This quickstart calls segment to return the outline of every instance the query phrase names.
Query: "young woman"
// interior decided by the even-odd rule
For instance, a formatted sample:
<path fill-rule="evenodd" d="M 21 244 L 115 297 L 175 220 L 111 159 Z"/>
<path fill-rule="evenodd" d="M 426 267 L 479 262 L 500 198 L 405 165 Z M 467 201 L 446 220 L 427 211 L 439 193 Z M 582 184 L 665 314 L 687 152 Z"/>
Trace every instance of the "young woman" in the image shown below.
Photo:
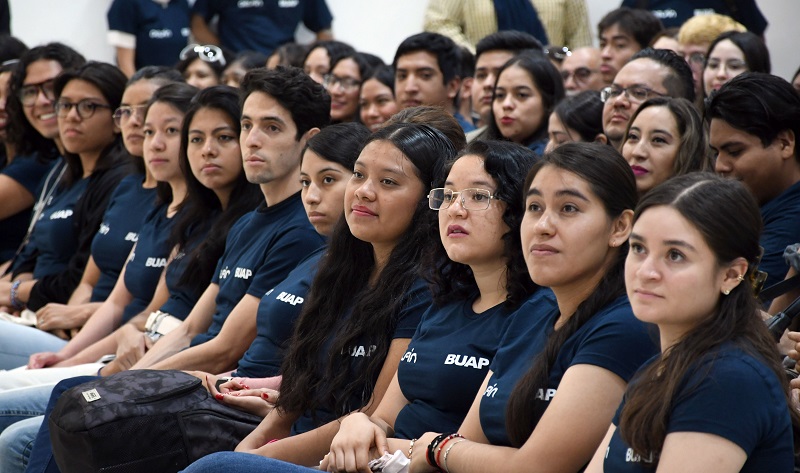
<path fill-rule="evenodd" d="M 791 472 L 794 466 L 793 436 L 796 445 L 800 416 L 791 397 L 775 343 L 765 326 L 748 280 L 759 259 L 759 236 L 762 225 L 757 202 L 741 183 L 706 173 L 677 177 L 649 192 L 637 206 L 625 270 L 625 280 L 633 311 L 638 319 L 658 326 L 662 353 L 643 366 L 629 386 L 622 405 L 587 471 L 598 472 L 702 471 L 729 472 Z"/>
<path fill-rule="evenodd" d="M 394 69 L 390 66 L 378 66 L 365 76 L 362 83 L 359 100 L 359 114 L 361 122 L 374 132 L 399 110 L 394 95 Z"/>
<path fill-rule="evenodd" d="M 324 76 L 331 71 L 331 62 L 340 56 L 356 52 L 350 45 L 339 41 L 331 40 L 322 40 L 314 43 L 309 47 L 308 51 L 303 60 L 303 70 L 308 75 L 316 82 L 322 84 L 324 80 Z"/>
<path fill-rule="evenodd" d="M 734 77 L 744 72 L 757 72 L 770 73 L 771 68 L 769 51 L 761 38 L 751 32 L 741 32 L 731 31 L 722 34 L 715 39 L 709 47 L 705 65 L 703 71 L 703 83 L 706 96 L 718 89 L 725 83 Z"/>
<path fill-rule="evenodd" d="M 199 89 L 203 89 L 209 87 L 221 84 L 223 72 L 228 62 L 227 57 L 231 56 L 218 46 L 214 45 L 206 45 L 190 44 L 181 51 L 176 68 L 183 76 L 187 84 L 191 85 Z"/>
<path fill-rule="evenodd" d="M 332 123 L 344 122 L 356 120 L 359 116 L 358 110 L 360 89 L 365 76 L 374 65 L 369 62 L 370 56 L 355 52 L 342 55 L 335 59 L 331 66 L 331 72 L 323 77 L 323 84 L 331 97 L 331 119 Z"/>
<path fill-rule="evenodd" d="M 372 135 L 357 159 L 345 193 L 345 218 L 334 231 L 327 255 L 323 258 L 293 335 L 282 368 L 281 392 L 276 409 L 272 410 L 257 429 L 241 443 L 237 449 L 307 465 L 317 465 L 326 453 L 339 425 L 336 419 L 356 409 L 371 413 L 379 403 L 394 374 L 422 313 L 430 303 L 430 296 L 421 280 L 419 262 L 426 246 L 435 235 L 432 215 L 425 198 L 445 161 L 456 154 L 453 145 L 441 133 L 425 125 L 399 123 L 385 127 Z M 266 464 L 277 460 L 244 455 Z M 270 439 L 283 439 L 268 444 Z M 202 463 L 197 471 L 204 471 Z"/>
<path fill-rule="evenodd" d="M 566 98 L 557 104 L 549 117 L 548 128 L 548 142 L 545 151 L 551 151 L 563 143 L 574 141 L 607 143 L 607 137 L 603 134 L 602 119 L 603 104 L 598 91 L 588 90 Z"/>
<path fill-rule="evenodd" d="M 266 69 L 273 69 L 278 66 L 303 68 L 304 64 L 304 60 L 308 52 L 309 45 L 294 43 L 286 43 L 276 48 L 266 61 Z"/>
<path fill-rule="evenodd" d="M 691 102 L 681 98 L 658 97 L 644 101 L 631 118 L 622 148 L 622 155 L 628 162 L 636 178 L 637 191 L 640 196 L 673 176 L 712 169 L 713 165 L 701 117 Z"/>
<path fill-rule="evenodd" d="M 537 289 L 530 279 L 523 260 L 519 229 L 523 214 L 522 189 L 524 177 L 537 158 L 533 152 L 518 145 L 496 141 L 477 141 L 470 144 L 451 165 L 443 188 L 433 189 L 429 196 L 430 207 L 438 211 L 441 245 L 434 245 L 424 267 L 433 269 L 434 304 L 425 314 L 384 397 L 372 416 L 357 412 L 345 418 L 330 448 L 330 453 L 320 468 L 353 471 L 355 467 L 366 467 L 372 449 L 387 450 L 386 438 L 413 439 L 430 430 L 456 430 L 463 420 L 488 370 L 509 319 L 520 315 L 513 312 Z M 408 450 L 410 442 L 389 440 L 388 451 Z"/>
<path fill-rule="evenodd" d="M 243 51 L 237 55 L 233 61 L 224 69 L 221 79 L 221 83 L 235 88 L 239 88 L 242 80 L 247 72 L 252 69 L 260 67 L 264 67 L 268 57 L 263 53 L 252 51 Z"/>
<path fill-rule="evenodd" d="M 508 60 L 498 73 L 492 104 L 492 110 L 487 130 L 489 139 L 505 139 L 528 147 L 539 154 L 543 153 L 547 143 L 547 129 L 548 119 L 555 106 L 565 95 L 563 80 L 555 66 L 547 58 L 524 53 Z"/>
<path fill-rule="evenodd" d="M 492 363 L 490 372 L 457 435 L 426 433 L 413 443 L 411 472 L 435 471 L 438 467 L 452 473 L 502 471 L 515 472 L 579 472 L 592 457 L 623 394 L 627 382 L 642 363 L 658 351 L 645 325 L 634 318 L 625 293 L 623 267 L 636 197 L 635 181 L 629 167 L 616 151 L 605 145 L 594 143 L 567 143 L 547 154 L 531 170 L 526 181 L 525 213 L 521 231 L 523 252 L 532 281 L 552 289 L 558 306 L 552 309 L 545 304 L 524 304 L 519 311 L 534 311 L 526 317 L 514 317 Z"/>

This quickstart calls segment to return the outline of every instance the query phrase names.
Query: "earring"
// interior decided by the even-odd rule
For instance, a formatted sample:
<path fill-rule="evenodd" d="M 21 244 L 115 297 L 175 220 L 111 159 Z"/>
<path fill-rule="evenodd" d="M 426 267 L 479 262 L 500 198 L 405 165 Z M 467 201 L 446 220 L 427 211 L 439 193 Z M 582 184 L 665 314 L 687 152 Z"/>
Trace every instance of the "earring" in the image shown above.
<path fill-rule="evenodd" d="M 737 278 L 738 281 L 740 282 L 744 280 L 744 275 L 742 275 L 740 274 Z"/>
<path fill-rule="evenodd" d="M 731 290 L 730 289 L 726 289 L 722 291 L 725 296 L 726 294 L 726 296 L 730 294 Z"/>

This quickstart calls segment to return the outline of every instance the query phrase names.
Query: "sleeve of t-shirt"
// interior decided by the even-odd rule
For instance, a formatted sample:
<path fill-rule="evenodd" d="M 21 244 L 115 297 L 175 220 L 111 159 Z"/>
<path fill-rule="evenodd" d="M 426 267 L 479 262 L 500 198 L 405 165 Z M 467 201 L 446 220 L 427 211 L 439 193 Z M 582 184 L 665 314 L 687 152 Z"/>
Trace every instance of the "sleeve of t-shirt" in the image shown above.
<path fill-rule="evenodd" d="M 238 219 L 231 227 L 226 238 L 225 249 L 222 256 L 219 259 L 212 277 L 211 283 L 219 285 L 219 276 L 229 251 L 234 247 L 237 238 L 242 229 L 252 217 L 253 212 L 248 212 Z"/>
<path fill-rule="evenodd" d="M 594 365 L 609 370 L 627 382 L 631 379 L 635 372 L 649 359 L 657 353 L 657 348 L 655 344 L 655 334 L 649 333 L 648 326 L 635 319 L 627 304 L 624 309 L 615 310 L 613 314 L 608 314 L 602 322 L 588 332 L 580 343 L 576 356 L 572 360 L 571 365 L 582 364 Z"/>
<path fill-rule="evenodd" d="M 108 29 L 108 41 L 112 46 L 133 49 L 136 45 L 136 35 L 138 28 L 137 24 L 139 19 L 138 10 L 136 6 L 136 2 L 131 0 L 114 0 L 107 13 Z"/>
<path fill-rule="evenodd" d="M 2 174 L 7 176 L 15 180 L 33 195 L 36 196 L 41 183 L 52 165 L 52 162 L 42 162 L 34 156 L 18 156 L 7 167 L 2 170 Z"/>
<path fill-rule="evenodd" d="M 288 274 L 302 261 L 310 254 L 317 250 L 324 242 L 321 236 L 309 225 L 293 226 L 286 229 L 283 233 L 268 250 L 264 262 L 256 272 L 246 293 L 261 299 L 266 292 L 285 279 Z"/>
<path fill-rule="evenodd" d="M 196 0 L 194 4 L 191 9 L 191 15 L 197 15 L 203 17 L 207 21 L 209 21 L 218 13 L 215 7 L 216 3 L 214 0 Z"/>
<path fill-rule="evenodd" d="M 708 372 L 708 365 L 700 367 L 688 380 L 675 401 L 666 432 L 697 432 L 713 434 L 732 441 L 742 448 L 748 455 L 754 450 L 760 439 L 765 439 L 772 430 L 775 420 L 787 415 L 787 404 L 781 393 L 774 389 L 778 382 L 767 368 L 748 358 L 728 356 L 715 359 Z"/>
<path fill-rule="evenodd" d="M 768 25 L 768 22 L 756 4 L 755 0 L 738 0 L 738 5 L 739 11 L 736 19 L 747 27 L 749 31 L 759 35 L 763 35 Z"/>
<path fill-rule="evenodd" d="M 432 304 L 432 297 L 427 284 L 424 280 L 418 279 L 409 289 L 407 302 L 402 309 L 398 317 L 398 323 L 392 338 L 412 338 L 418 327 L 422 317 Z"/>
<path fill-rule="evenodd" d="M 306 27 L 313 32 L 317 32 L 331 28 L 333 18 L 325 0 L 311 0 L 307 5 L 304 12 L 303 22 Z"/>

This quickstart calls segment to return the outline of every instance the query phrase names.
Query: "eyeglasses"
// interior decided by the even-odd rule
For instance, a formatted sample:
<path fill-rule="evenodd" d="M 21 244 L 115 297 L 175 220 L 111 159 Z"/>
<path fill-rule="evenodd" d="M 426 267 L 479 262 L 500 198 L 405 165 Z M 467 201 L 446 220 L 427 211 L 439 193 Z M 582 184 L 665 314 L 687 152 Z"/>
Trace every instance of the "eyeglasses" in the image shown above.
<path fill-rule="evenodd" d="M 662 97 L 667 95 L 656 92 L 644 86 L 634 86 L 626 88 L 622 88 L 617 86 L 610 86 L 602 89 L 600 96 L 602 102 L 604 103 L 610 99 L 614 99 L 620 96 L 624 93 L 630 101 L 638 102 L 642 102 L 653 96 L 658 96 Z"/>
<path fill-rule="evenodd" d="M 727 71 L 731 71 L 735 72 L 742 71 L 746 71 L 748 66 L 747 66 L 746 62 L 736 59 L 731 59 L 727 61 L 721 61 L 715 58 L 712 58 L 707 61 L 706 68 L 713 71 L 718 69 L 724 66 Z"/>
<path fill-rule="evenodd" d="M 46 99 L 51 101 L 55 99 L 54 82 L 55 79 L 51 79 L 43 82 L 32 84 L 27 84 L 22 86 L 19 92 L 19 99 L 24 106 L 33 106 L 35 103 L 40 93 L 43 94 Z"/>
<path fill-rule="evenodd" d="M 89 119 L 95 112 L 99 108 L 111 109 L 110 105 L 101 104 L 94 102 L 90 99 L 85 99 L 75 103 L 63 101 L 56 102 L 55 106 L 55 110 L 59 117 L 63 118 L 67 116 L 72 109 L 75 108 L 79 117 L 82 119 Z"/>
<path fill-rule="evenodd" d="M 705 64 L 706 58 L 705 54 L 701 52 L 695 52 L 684 58 L 690 66 L 702 66 Z"/>
<path fill-rule="evenodd" d="M 563 61 L 566 57 L 571 56 L 572 53 L 567 46 L 561 47 L 550 46 L 543 50 L 544 54 L 556 61 L 559 62 Z"/>
<path fill-rule="evenodd" d="M 565 70 L 561 70 L 561 76 L 565 82 L 570 78 L 568 77 L 574 76 L 574 80 L 577 82 L 583 82 L 587 81 L 592 74 L 598 72 L 597 70 L 593 70 L 586 67 L 578 67 L 572 72 Z"/>
<path fill-rule="evenodd" d="M 138 117 L 143 117 L 144 113 L 147 108 L 147 105 L 138 105 L 136 106 L 121 106 L 116 109 L 113 114 L 114 121 L 117 126 L 121 125 L 121 123 L 126 122 L 134 115 Z"/>
<path fill-rule="evenodd" d="M 461 205 L 464 209 L 476 211 L 489 209 L 488 208 L 492 199 L 498 199 L 491 192 L 485 189 L 473 188 L 468 188 L 461 191 L 453 191 L 452 189 L 440 188 L 433 188 L 428 195 L 430 209 L 435 210 L 443 210 L 449 208 L 459 195 L 461 198 Z"/>
<path fill-rule="evenodd" d="M 190 44 L 182 50 L 179 56 L 181 60 L 185 60 L 195 54 L 201 59 L 206 62 L 213 63 L 218 63 L 223 67 L 227 64 L 222 50 L 217 45 L 208 45 Z"/>
<path fill-rule="evenodd" d="M 352 78 L 346 77 L 339 77 L 333 74 L 327 74 L 323 76 L 323 84 L 326 89 L 329 89 L 337 85 L 341 86 L 345 91 L 351 91 L 361 85 L 361 81 Z"/>

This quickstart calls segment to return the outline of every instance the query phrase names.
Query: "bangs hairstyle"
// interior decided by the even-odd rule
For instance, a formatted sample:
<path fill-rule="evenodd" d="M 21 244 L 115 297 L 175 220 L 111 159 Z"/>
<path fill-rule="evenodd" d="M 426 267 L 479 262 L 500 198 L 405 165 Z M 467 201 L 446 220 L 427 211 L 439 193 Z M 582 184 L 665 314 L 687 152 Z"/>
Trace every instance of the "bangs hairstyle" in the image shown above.
<path fill-rule="evenodd" d="M 85 58 L 75 50 L 61 43 L 50 43 L 42 46 L 35 47 L 22 54 L 13 72 L 9 82 L 9 94 L 6 107 L 9 116 L 8 123 L 8 141 L 14 145 L 17 155 L 28 155 L 37 154 L 42 159 L 53 159 L 60 154 L 53 140 L 44 137 L 30 124 L 25 116 L 22 103 L 20 102 L 19 95 L 28 72 L 27 68 L 33 63 L 39 61 L 53 61 L 59 64 L 63 70 L 73 69 L 78 67 L 86 62 Z"/>
<path fill-rule="evenodd" d="M 381 128 L 371 135 L 365 146 L 375 141 L 386 141 L 401 151 L 414 167 L 414 172 L 424 186 L 410 224 L 392 251 L 385 266 L 374 283 L 369 283 L 375 264 L 373 246 L 354 237 L 344 219 L 340 219 L 330 240 L 328 251 L 321 261 L 302 311 L 296 324 L 282 368 L 283 379 L 277 407 L 282 412 L 303 412 L 324 407 L 339 416 L 366 405 L 372 394 L 376 380 L 382 368 L 398 322 L 398 315 L 407 303 L 409 290 L 420 277 L 420 262 L 426 247 L 437 234 L 433 213 L 429 210 L 425 196 L 430 191 L 432 182 L 441 175 L 444 163 L 455 155 L 456 151 L 449 139 L 436 130 L 425 125 L 398 123 Z M 356 367 L 351 370 L 348 347 L 362 345 L 365 340 L 376 347 L 371 355 L 359 361 Z M 331 355 L 323 368 L 319 369 L 319 354 L 323 349 Z M 350 406 L 348 400 L 354 396 L 360 398 L 361 406 Z M 351 287 L 353 291 L 335 290 L 343 287 Z"/>
<path fill-rule="evenodd" d="M 781 383 L 794 426 L 794 440 L 797 451 L 800 416 L 794 406 L 776 345 L 760 314 L 748 276 L 727 295 L 719 294 L 719 301 L 713 313 L 686 334 L 655 362 L 638 373 L 630 383 L 626 396 L 626 403 L 621 412 L 619 426 L 622 437 L 644 459 L 652 453 L 657 455 L 662 449 L 674 400 L 697 362 L 725 343 L 732 343 L 747 353 L 759 359 L 770 368 Z M 759 241 L 762 228 L 762 222 L 758 204 L 752 195 L 741 182 L 720 177 L 710 173 L 695 173 L 673 178 L 660 185 L 644 196 L 635 211 L 634 223 L 650 208 L 662 206 L 674 209 L 698 231 L 713 253 L 719 265 L 727 264 L 742 256 L 748 263 L 747 276 L 755 271 L 760 252 Z"/>
<path fill-rule="evenodd" d="M 55 102 L 59 100 L 66 85 L 73 80 L 80 80 L 90 84 L 98 89 L 110 108 L 109 113 L 109 126 L 113 126 L 113 111 L 119 107 L 127 81 L 126 76 L 115 66 L 106 63 L 91 61 L 75 69 L 65 70 L 56 78 L 54 84 Z M 118 158 L 129 155 L 122 144 L 121 134 L 117 132 L 114 139 L 101 153 L 93 172 L 110 168 L 118 164 Z M 68 168 L 61 181 L 66 187 L 81 179 L 84 173 L 82 164 L 78 155 L 65 151 L 63 156 Z M 104 109 L 97 109 L 93 114 L 102 113 Z"/>
<path fill-rule="evenodd" d="M 187 197 L 181 205 L 178 219 L 171 232 L 172 247 L 176 246 L 180 249 L 193 248 L 186 257 L 190 259 L 179 279 L 179 285 L 190 288 L 198 294 L 208 285 L 211 280 L 217 261 L 221 257 L 224 250 L 228 230 L 242 215 L 256 208 L 263 199 L 263 195 L 257 185 L 248 182 L 240 162 L 240 170 L 229 198 L 227 208 L 223 209 L 220 200 L 215 192 L 201 184 L 191 170 L 188 155 L 189 134 L 193 119 L 200 110 L 213 110 L 222 113 L 236 138 L 237 143 L 241 129 L 240 119 L 241 115 L 240 100 L 237 90 L 224 85 L 207 88 L 196 93 L 193 97 L 186 111 L 181 129 L 181 141 L 179 159 L 181 169 L 187 185 Z"/>
<path fill-rule="evenodd" d="M 507 204 L 501 219 L 509 229 L 502 237 L 506 264 L 506 289 L 508 293 L 504 305 L 510 309 L 514 309 L 531 295 L 538 287 L 529 277 L 525 261 L 522 257 L 522 248 L 520 228 L 524 212 L 523 185 L 524 177 L 539 158 L 531 149 L 510 142 L 477 140 L 471 143 L 449 163 L 442 177 L 434 186 L 443 187 L 447 175 L 455 162 L 460 158 L 466 156 L 479 156 L 483 162 L 484 169 L 496 183 L 495 197 Z M 429 244 L 423 267 L 433 269 L 432 273 L 426 276 L 430 282 L 435 303 L 440 305 L 459 300 L 471 300 L 479 294 L 472 269 L 467 265 L 450 260 L 439 237 Z"/>
<path fill-rule="evenodd" d="M 534 401 L 538 389 L 548 387 L 550 371 L 564 343 L 598 312 L 619 297 L 626 294 L 624 275 L 624 264 L 628 249 L 627 241 L 614 250 L 616 254 L 605 274 L 589 296 L 579 304 L 575 312 L 562 327 L 548 336 L 544 349 L 532 361 L 531 368 L 519 379 L 510 396 L 506 409 L 506 428 L 512 445 L 518 447 L 524 444 L 534 430 L 536 417 Z M 569 172 L 586 182 L 593 193 L 602 204 L 609 219 L 617 219 L 625 210 L 633 210 L 637 201 L 635 178 L 630 166 L 618 152 L 608 145 L 597 143 L 568 142 L 545 154 L 539 162 L 534 165 L 527 177 L 523 188 L 526 196 L 536 175 L 547 166 Z"/>

